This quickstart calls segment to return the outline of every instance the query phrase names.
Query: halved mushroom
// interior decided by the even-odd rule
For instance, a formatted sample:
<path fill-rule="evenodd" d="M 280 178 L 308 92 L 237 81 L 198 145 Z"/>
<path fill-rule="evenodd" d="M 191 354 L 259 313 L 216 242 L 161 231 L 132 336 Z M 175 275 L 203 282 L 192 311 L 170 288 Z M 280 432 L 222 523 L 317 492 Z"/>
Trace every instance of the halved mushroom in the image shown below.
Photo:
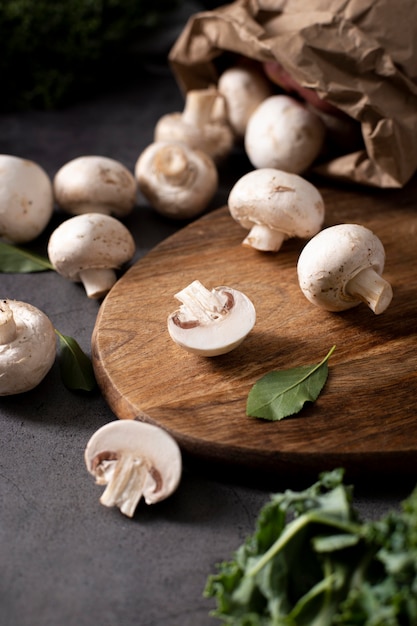
<path fill-rule="evenodd" d="M 329 311 L 342 311 L 356 306 L 363 302 L 376 314 L 382 313 L 389 306 L 393 295 L 391 286 L 381 275 L 384 269 L 385 259 L 385 252 L 382 242 L 370 229 L 358 224 L 339 224 L 324 229 L 308 242 L 299 256 L 297 270 L 300 288 L 310 302 Z"/>
<path fill-rule="evenodd" d="M 53 365 L 56 355 L 56 335 L 53 325 L 45 313 L 28 303 L 14 300 L 5 299 L 0 301 L 0 396 L 18 394 L 31 390 L 41 382 Z"/>
<path fill-rule="evenodd" d="M 101 427 L 92 436 L 87 444 L 84 457 L 87 469 L 96 479 L 98 485 L 108 485 L 100 498 L 101 504 L 108 507 L 117 506 L 124 515 L 132 517 L 141 498 L 148 504 L 154 504 L 166 498 L 174 492 L 180 481 L 182 469 L 182 461 L 180 449 L 176 441 L 168 432 L 157 426 L 136 420 L 116 420 Z"/>
<path fill-rule="evenodd" d="M 206 289 L 200 281 L 196 280 L 174 296 L 182 303 L 179 309 L 169 315 L 168 320 L 168 331 L 174 342 L 189 352 L 202 356 L 211 357 L 227 353 L 239 346 L 255 325 L 256 317 L 255 307 L 249 298 L 240 291 L 226 286 L 217 287 L 211 290 Z"/>

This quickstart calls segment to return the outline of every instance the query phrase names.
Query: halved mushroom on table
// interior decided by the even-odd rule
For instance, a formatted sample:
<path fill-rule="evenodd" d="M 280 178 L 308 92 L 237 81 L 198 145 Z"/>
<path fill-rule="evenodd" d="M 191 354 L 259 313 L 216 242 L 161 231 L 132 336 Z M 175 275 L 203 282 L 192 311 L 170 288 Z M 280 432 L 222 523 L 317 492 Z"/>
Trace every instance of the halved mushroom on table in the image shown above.
<path fill-rule="evenodd" d="M 227 286 L 222 286 L 209 290 L 200 281 L 196 280 L 175 295 L 176 299 L 181 302 L 179 309 L 168 315 L 168 330 L 173 341 L 190 353 L 207 357 L 218 356 L 229 352 L 238 347 L 254 327 L 256 319 L 256 312 L 253 303 L 245 294 L 238 290 Z"/>
<path fill-rule="evenodd" d="M 124 515 L 132 517 L 138 504 L 142 497 L 148 505 L 164 500 L 175 491 L 180 481 L 182 470 L 182 459 L 179 447 L 175 440 L 168 432 L 157 426 L 136 420 L 116 420 L 101 427 L 92 436 L 88 442 L 85 451 L 85 460 L 87 469 L 96 479 L 98 485 L 107 485 L 100 499 L 101 504 L 108 507 L 117 506 Z"/>

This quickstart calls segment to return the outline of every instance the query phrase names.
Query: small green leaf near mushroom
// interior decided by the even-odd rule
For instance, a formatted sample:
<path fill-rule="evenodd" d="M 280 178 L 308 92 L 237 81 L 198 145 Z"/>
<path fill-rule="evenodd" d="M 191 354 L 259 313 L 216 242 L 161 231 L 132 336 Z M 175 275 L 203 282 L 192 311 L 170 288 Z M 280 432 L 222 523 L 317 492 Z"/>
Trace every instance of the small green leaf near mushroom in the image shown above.
<path fill-rule="evenodd" d="M 335 349 L 334 345 L 323 360 L 318 364 L 296 367 L 291 369 L 269 372 L 256 382 L 250 391 L 247 400 L 246 412 L 248 416 L 273 421 L 277 421 L 300 412 L 306 401 L 314 402 L 320 394 L 325 384 L 328 374 L 328 361 Z"/>
<path fill-rule="evenodd" d="M 27 273 L 47 271 L 54 269 L 48 258 L 33 252 L 27 249 L 3 242 L 0 242 L 0 272 L 5 273 Z"/>
<path fill-rule="evenodd" d="M 91 361 L 87 355 L 82 350 L 77 341 L 73 338 L 62 334 L 55 328 L 55 332 L 59 340 L 59 363 L 62 381 L 67 388 L 73 391 L 93 391 L 97 386 L 93 368 Z"/>

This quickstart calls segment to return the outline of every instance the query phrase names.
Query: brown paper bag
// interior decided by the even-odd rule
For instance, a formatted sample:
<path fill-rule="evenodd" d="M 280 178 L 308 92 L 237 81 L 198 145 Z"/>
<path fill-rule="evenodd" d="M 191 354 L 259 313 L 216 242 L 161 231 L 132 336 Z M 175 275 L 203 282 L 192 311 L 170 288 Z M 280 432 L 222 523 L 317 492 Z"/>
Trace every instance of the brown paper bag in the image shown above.
<path fill-rule="evenodd" d="M 260 62 L 277 61 L 301 86 L 315 90 L 318 96 L 345 113 L 360 126 L 362 145 L 359 150 L 341 155 L 321 164 L 317 169 L 324 175 L 381 187 L 402 187 L 417 171 L 417 2 L 413 0 L 277 0 L 238 0 L 211 11 L 198 13 L 191 17 L 171 50 L 169 58 L 174 74 L 182 90 L 202 88 L 217 82 L 220 67 L 238 55 Z"/>

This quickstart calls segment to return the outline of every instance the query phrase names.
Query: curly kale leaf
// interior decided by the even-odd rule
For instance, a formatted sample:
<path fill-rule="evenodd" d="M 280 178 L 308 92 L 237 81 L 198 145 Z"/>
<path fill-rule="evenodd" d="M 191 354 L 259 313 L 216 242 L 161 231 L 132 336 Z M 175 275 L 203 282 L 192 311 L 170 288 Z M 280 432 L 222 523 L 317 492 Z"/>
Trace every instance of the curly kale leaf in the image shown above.
<path fill-rule="evenodd" d="M 402 510 L 391 512 L 377 522 L 362 522 L 352 504 L 352 489 L 343 484 L 343 471 L 339 469 L 321 475 L 318 481 L 306 490 L 298 492 L 289 490 L 281 494 L 275 494 L 260 512 L 255 531 L 234 554 L 232 559 L 217 565 L 217 572 L 208 578 L 204 594 L 216 599 L 217 606 L 212 614 L 226 624 L 238 626 L 411 626 L 417 623 L 417 551 L 417 491 L 405 502 Z"/>

